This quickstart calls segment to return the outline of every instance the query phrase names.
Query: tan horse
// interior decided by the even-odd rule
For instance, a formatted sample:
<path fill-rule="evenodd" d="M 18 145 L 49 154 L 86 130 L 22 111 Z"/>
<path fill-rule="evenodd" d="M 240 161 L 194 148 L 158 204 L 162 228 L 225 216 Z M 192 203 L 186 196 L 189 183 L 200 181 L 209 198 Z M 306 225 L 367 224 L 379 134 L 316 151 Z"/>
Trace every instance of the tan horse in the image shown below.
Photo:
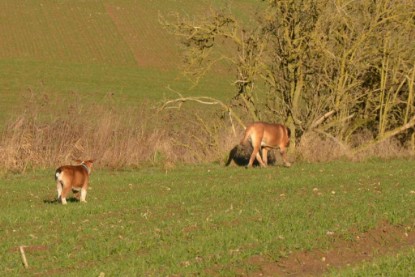
<path fill-rule="evenodd" d="M 252 167 L 255 157 L 261 166 L 266 167 L 268 162 L 267 154 L 269 150 L 274 149 L 279 149 L 285 166 L 289 167 L 291 164 L 287 160 L 286 153 L 286 149 L 289 145 L 290 141 L 290 130 L 285 126 L 281 124 L 273 124 L 262 122 L 256 122 L 247 126 L 244 137 L 240 143 L 242 146 L 250 142 L 253 148 L 253 151 L 250 157 L 247 167 Z M 258 151 L 262 150 L 262 158 Z"/>

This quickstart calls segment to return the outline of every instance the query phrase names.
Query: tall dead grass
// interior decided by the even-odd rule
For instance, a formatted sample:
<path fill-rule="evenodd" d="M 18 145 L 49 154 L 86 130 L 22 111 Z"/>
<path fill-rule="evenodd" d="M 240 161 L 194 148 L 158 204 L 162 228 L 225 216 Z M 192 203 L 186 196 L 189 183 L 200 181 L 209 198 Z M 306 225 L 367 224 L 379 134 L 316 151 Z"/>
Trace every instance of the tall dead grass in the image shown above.
<path fill-rule="evenodd" d="M 213 162 L 222 161 L 227 152 L 232 146 L 233 136 L 225 121 L 200 116 L 198 112 L 190 113 L 175 110 L 159 112 L 148 103 L 142 103 L 134 107 L 122 107 L 110 98 L 99 102 L 89 103 L 79 95 L 75 94 L 64 99 L 45 94 L 32 93 L 22 108 L 23 112 L 8 122 L 0 136 L 0 168 L 9 171 L 21 172 L 34 167 L 52 167 L 67 163 L 78 158 L 96 158 L 98 166 L 113 168 L 135 167 L 147 164 L 169 167 L 177 163 Z"/>
<path fill-rule="evenodd" d="M 230 152 L 240 140 L 243 130 L 239 129 L 235 135 L 226 120 L 221 120 L 214 111 L 199 111 L 194 107 L 187 107 L 181 110 L 169 110 L 160 112 L 149 103 L 141 103 L 134 107 L 122 107 L 110 96 L 98 102 L 87 101 L 81 95 L 75 94 L 61 98 L 52 96 L 53 94 L 31 92 L 21 110 L 22 112 L 9 121 L 0 135 L 0 171 L 23 172 L 28 169 L 42 167 L 55 167 L 62 164 L 71 163 L 73 159 L 96 158 L 98 167 L 114 168 L 137 167 L 145 165 L 157 165 L 168 169 L 179 163 L 225 162 Z M 388 158 L 410 156 L 413 152 L 406 149 L 394 139 L 387 140 L 355 155 L 351 152 L 352 147 L 370 140 L 363 134 L 354 138 L 351 146 L 340 145 L 335 138 L 330 138 L 311 132 L 303 135 L 295 152 L 289 151 L 290 160 L 314 162 L 330 161 L 341 158 L 353 160 L 362 160 L 368 157 Z M 242 151 L 246 157 L 236 157 L 247 162 L 250 153 Z"/>
<path fill-rule="evenodd" d="M 298 159 L 308 162 L 326 162 L 341 159 L 345 159 L 353 161 L 363 161 L 369 158 L 379 158 L 384 159 L 413 157 L 414 151 L 407 145 L 403 145 L 400 141 L 393 137 L 371 146 L 364 150 L 359 152 L 355 152 L 354 148 L 374 140 L 370 132 L 362 131 L 351 139 L 350 145 L 345 145 L 339 142 L 336 138 L 332 137 L 324 136 L 315 132 L 308 132 L 303 135 L 295 153 Z"/>

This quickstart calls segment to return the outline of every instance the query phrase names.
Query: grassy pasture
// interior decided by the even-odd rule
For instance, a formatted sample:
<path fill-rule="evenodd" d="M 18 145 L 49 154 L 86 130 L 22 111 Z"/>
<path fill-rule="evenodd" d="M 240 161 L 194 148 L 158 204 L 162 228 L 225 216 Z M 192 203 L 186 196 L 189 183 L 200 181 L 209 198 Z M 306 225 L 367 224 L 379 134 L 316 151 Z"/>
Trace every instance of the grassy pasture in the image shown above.
<path fill-rule="evenodd" d="M 260 255 L 270 261 L 278 262 L 296 252 L 330 248 L 337 239 L 354 241 L 352 232 L 367 232 L 386 221 L 410 230 L 414 228 L 414 161 L 406 160 L 368 161 L 363 163 L 337 162 L 322 164 L 296 164 L 290 169 L 279 167 L 247 170 L 237 167 L 226 168 L 215 164 L 179 167 L 167 172 L 157 168 L 147 168 L 114 172 L 98 169 L 92 175 L 86 205 L 70 201 L 66 207 L 52 202 L 55 196 L 53 170 L 39 170 L 23 175 L 7 175 L 1 178 L 0 208 L 3 212 L 0 216 L 1 245 L 0 274 L 4 276 L 30 275 L 97 276 L 103 271 L 107 276 L 135 276 L 188 275 L 192 274 L 228 276 L 253 274 L 261 269 L 257 265 L 247 262 L 251 257 Z M 378 257 L 364 266 L 346 269 L 345 273 L 364 276 L 382 272 L 393 272 L 395 267 L 407 274 L 415 274 L 415 269 L 411 264 L 414 252 L 403 250 L 398 258 L 392 256 L 388 258 Z M 26 244 L 29 269 L 23 269 L 17 248 Z M 329 273 L 342 276 L 343 269 Z"/>
<path fill-rule="evenodd" d="M 12 116 L 23 112 L 19 109 L 25 102 L 25 98 L 32 92 L 39 94 L 48 94 L 66 98 L 72 92 L 81 95 L 83 100 L 96 102 L 102 100 L 107 94 L 113 94 L 118 104 L 122 106 L 136 106 L 144 100 L 156 104 L 164 100 L 176 98 L 177 94 L 167 88 L 170 87 L 186 96 L 206 95 L 220 99 L 228 99 L 233 94 L 232 85 L 227 78 L 215 76 L 208 77 L 197 87 L 191 88 L 192 84 L 179 76 L 177 72 L 169 71 L 161 72 L 154 69 L 143 69 L 138 67 L 122 66 L 113 66 L 70 64 L 53 63 L 0 60 L 0 85 L 1 89 L 0 98 L 0 129 Z"/>
<path fill-rule="evenodd" d="M 50 62 L 33 62 L 2 60 L 0 64 L 0 83 L 4 92 L 3 100 L 17 101 L 22 93 L 26 93 L 28 89 L 38 92 L 52 92 L 63 97 L 69 92 L 75 92 L 87 96 L 91 99 L 103 96 L 110 92 L 121 97 L 125 104 L 131 104 L 131 100 L 140 101 L 145 99 L 155 101 L 176 97 L 176 94 L 167 89 L 167 85 L 186 95 L 207 95 L 221 99 L 226 99 L 232 95 L 232 86 L 228 79 L 211 75 L 196 88 L 189 90 L 190 83 L 179 76 L 177 72 L 169 71 L 163 72 L 153 69 L 144 69 L 136 67 L 121 66 L 117 67 L 113 66 L 70 64 L 65 64 Z"/>
<path fill-rule="evenodd" d="M 251 257 L 260 255 L 269 261 L 277 263 L 295 252 L 330 248 L 336 239 L 353 240 L 350 230 L 368 231 L 385 221 L 409 230 L 414 228 L 414 161 L 398 160 L 393 161 L 372 161 L 356 164 L 341 161 L 327 164 L 296 164 L 292 169 L 276 168 L 246 170 L 234 167 L 226 168 L 214 164 L 178 167 L 167 172 L 157 168 L 142 168 L 137 170 L 111 171 L 98 168 L 93 174 L 86 205 L 71 201 L 66 207 L 53 203 L 55 192 L 52 170 L 36 170 L 23 175 L 8 174 L 0 177 L 0 251 L 0 276 L 38 275 L 97 276 L 103 271 L 107 276 L 214 275 L 228 276 L 255 274 L 261 266 L 247 262 Z M 11 115 L 19 114 L 22 101 L 29 90 L 66 97 L 68 93 L 75 92 L 88 101 L 99 101 L 109 93 L 114 93 L 118 106 L 133 105 L 143 100 L 157 101 L 175 96 L 166 85 L 187 95 L 205 95 L 227 100 L 233 95 L 232 74 L 211 75 L 196 88 L 189 90 L 190 83 L 180 78 L 179 64 L 181 59 L 175 40 L 160 27 L 157 19 L 158 13 L 181 12 L 191 15 L 207 11 L 210 5 L 223 5 L 226 0 L 158 0 L 146 1 L 124 0 L 26 1 L 4 0 L 0 4 L 0 129 Z M 397 256 L 380 257 L 367 263 L 328 273 L 340 276 L 365 276 L 397 273 L 403 275 L 415 274 L 413 265 L 414 253 L 412 249 L 400 251 Z M 255 0 L 232 1 L 231 7 L 237 16 L 247 18 L 248 11 L 252 11 Z M 22 266 L 17 248 L 24 244 L 30 267 L 26 271 Z"/>
<path fill-rule="evenodd" d="M 226 0 L 206 1 L 194 1 L 190 0 L 170 1 L 161 0 L 149 1 L 135 1 L 131 0 L 115 1 L 110 0 L 82 1 L 24 1 L 5 0 L 0 2 L 0 127 L 11 114 L 15 114 L 19 103 L 28 89 L 55 93 L 62 96 L 72 91 L 86 95 L 94 101 L 109 92 L 113 92 L 121 96 L 123 105 L 129 105 L 143 99 L 158 100 L 177 96 L 165 87 L 170 86 L 176 90 L 189 95 L 205 95 L 228 100 L 233 94 L 232 79 L 223 72 L 219 75 L 212 75 L 196 88 L 189 90 L 192 84 L 180 77 L 180 67 L 181 59 L 176 38 L 166 32 L 158 22 L 159 13 L 166 14 L 177 11 L 191 15 L 207 12 L 210 6 L 223 6 Z M 230 7 L 240 16 L 246 16 L 255 1 L 235 1 Z"/>

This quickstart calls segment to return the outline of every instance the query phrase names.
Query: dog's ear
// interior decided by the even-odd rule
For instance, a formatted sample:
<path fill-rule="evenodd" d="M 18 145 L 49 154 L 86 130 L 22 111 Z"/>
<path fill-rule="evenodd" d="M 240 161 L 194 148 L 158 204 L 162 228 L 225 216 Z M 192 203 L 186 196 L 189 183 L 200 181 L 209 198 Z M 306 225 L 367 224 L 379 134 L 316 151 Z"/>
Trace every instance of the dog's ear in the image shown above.
<path fill-rule="evenodd" d="M 74 162 L 81 164 L 82 162 L 82 160 L 77 159 L 73 159 Z"/>
<path fill-rule="evenodd" d="M 90 160 L 83 161 L 83 163 L 87 165 L 88 167 L 92 167 L 95 160 L 94 159 L 90 159 Z"/>

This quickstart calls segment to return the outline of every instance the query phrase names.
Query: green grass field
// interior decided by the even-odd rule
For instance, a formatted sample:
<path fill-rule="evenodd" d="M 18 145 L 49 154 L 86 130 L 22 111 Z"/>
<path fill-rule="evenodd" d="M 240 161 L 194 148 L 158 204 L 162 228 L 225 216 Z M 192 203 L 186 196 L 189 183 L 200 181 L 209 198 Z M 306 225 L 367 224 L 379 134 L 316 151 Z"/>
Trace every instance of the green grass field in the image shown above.
<path fill-rule="evenodd" d="M 232 79 L 235 73 L 211 75 L 196 88 L 190 89 L 192 84 L 181 77 L 180 69 L 182 60 L 177 39 L 162 28 L 158 20 L 159 14 L 167 15 L 172 12 L 178 12 L 190 15 L 204 13 L 211 7 L 223 6 L 227 1 L 223 0 L 209 1 L 194 1 L 190 0 L 170 1 L 159 0 L 153 1 L 114 0 L 90 1 L 32 1 L 17 2 L 13 0 L 6 0 L 0 2 L 0 128 L 13 115 L 19 112 L 19 103 L 24 102 L 27 91 L 54 93 L 63 97 L 70 92 L 76 92 L 87 96 L 95 101 L 110 92 L 115 94 L 124 105 L 131 105 L 144 99 L 155 101 L 178 96 L 166 88 L 169 86 L 185 95 L 205 95 L 225 99 L 232 97 L 233 93 Z M 234 1 L 231 7 L 240 16 L 246 16 L 252 8 L 253 0 Z"/>
<path fill-rule="evenodd" d="M 104 276 L 162 276 L 231 276 L 286 275 L 296 272 L 297 268 L 284 268 L 284 262 L 301 258 L 302 253 L 329 253 L 343 250 L 338 244 L 350 242 L 349 250 L 355 247 L 356 235 L 366 234 L 378 243 L 367 251 L 372 259 L 363 260 L 356 257 L 338 266 L 326 267 L 316 273 L 332 276 L 402 276 L 415 275 L 414 233 L 415 191 L 414 171 L 415 161 L 409 160 L 373 161 L 358 163 L 340 161 L 321 164 L 298 163 L 289 169 L 278 167 L 250 170 L 213 164 L 178 166 L 168 171 L 153 167 L 112 171 L 98 167 L 93 173 L 86 205 L 71 200 L 66 207 L 54 202 L 56 191 L 53 175 L 55 169 L 34 169 L 23 174 L 6 173 L 6 169 L 0 167 L 0 276 Z M 227 0 L 158 0 L 146 1 L 124 0 L 23 1 L 3 0 L 0 4 L 0 131 L 13 117 L 21 114 L 27 97 L 35 93 L 71 99 L 78 94 L 84 101 L 99 102 L 111 93 L 119 110 L 146 101 L 156 103 L 176 96 L 167 86 L 185 95 L 210 96 L 228 101 L 235 93 L 232 83 L 235 72 L 213 72 L 196 87 L 181 77 L 180 67 L 181 63 L 180 50 L 176 39 L 163 30 L 158 21 L 159 13 L 179 12 L 191 16 L 207 12 L 210 6 L 222 6 Z M 260 4 L 254 0 L 234 0 L 230 6 L 236 16 L 247 20 Z M 372 234 L 384 225 L 393 226 L 400 235 L 395 238 Z M 30 268 L 23 267 L 18 247 L 24 245 Z M 378 247 L 391 250 L 384 253 Z"/>
<path fill-rule="evenodd" d="M 261 266 L 247 261 L 258 255 L 273 263 L 279 263 L 294 253 L 318 249 L 322 251 L 329 250 L 337 240 L 354 241 L 353 234 L 370 231 L 384 221 L 412 232 L 415 224 L 413 216 L 415 210 L 414 193 L 414 161 L 396 160 L 392 161 L 370 161 L 362 163 L 338 162 L 322 164 L 296 164 L 290 169 L 279 167 L 247 170 L 237 167 L 225 167 L 215 164 L 180 167 L 167 172 L 158 168 L 118 171 L 96 170 L 91 177 L 91 187 L 87 196 L 88 203 L 69 202 L 65 207 L 53 201 L 56 193 L 52 170 L 39 170 L 23 175 L 6 175 L 1 180 L 0 208 L 1 252 L 1 276 L 33 275 L 98 276 L 102 271 L 107 276 L 153 276 L 190 275 L 221 276 L 248 275 L 260 272 Z M 415 274 L 413 263 L 414 252 L 406 249 L 395 249 L 401 256 L 378 257 L 373 249 L 375 260 L 363 266 L 355 265 L 331 271 L 333 275 L 349 272 L 349 276 L 365 276 L 392 271 L 397 268 L 406 275 Z M 17 248 L 25 244 L 29 268 L 24 270 Z M 385 242 L 385 247 L 392 247 Z"/>

